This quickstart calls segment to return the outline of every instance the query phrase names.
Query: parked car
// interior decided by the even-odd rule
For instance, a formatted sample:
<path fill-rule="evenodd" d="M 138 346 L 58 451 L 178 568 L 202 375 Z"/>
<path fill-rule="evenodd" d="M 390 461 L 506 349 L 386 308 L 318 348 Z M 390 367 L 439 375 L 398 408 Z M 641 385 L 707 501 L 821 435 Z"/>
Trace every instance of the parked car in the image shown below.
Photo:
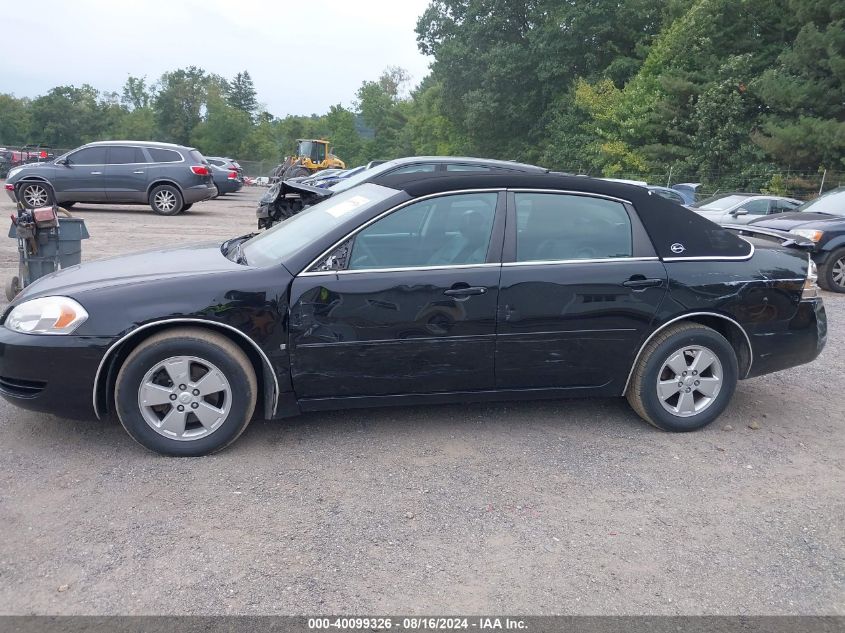
<path fill-rule="evenodd" d="M 692 210 L 709 219 L 719 224 L 746 224 L 755 219 L 765 216 L 793 211 L 801 205 L 801 201 L 790 198 L 775 196 L 744 193 L 725 193 L 705 199 L 690 206 Z"/>
<path fill-rule="evenodd" d="M 683 197 L 685 206 L 693 205 L 697 200 L 698 190 L 701 186 L 701 183 L 679 183 L 671 186 L 671 188 L 679 193 Z"/>
<path fill-rule="evenodd" d="M 217 188 L 218 192 L 217 196 L 221 196 L 239 191 L 243 186 L 243 181 L 239 176 L 237 171 L 233 169 L 220 167 L 214 164 L 209 164 L 214 184 Z"/>
<path fill-rule="evenodd" d="M 207 163 L 229 170 L 233 170 L 237 172 L 240 179 L 242 179 L 243 171 L 238 162 L 233 159 L 226 157 L 210 157 L 206 156 Z"/>
<path fill-rule="evenodd" d="M 683 196 L 676 190 L 670 188 L 659 186 L 649 185 L 645 187 L 650 191 L 682 206 L 687 204 Z"/>
<path fill-rule="evenodd" d="M 78 203 L 109 204 L 149 204 L 156 213 L 163 215 L 175 215 L 190 208 L 192 204 L 214 197 L 216 191 L 209 166 L 200 152 L 193 148 L 165 143 L 130 141 L 106 141 L 87 144 L 50 161 L 16 167 L 10 171 L 4 188 L 14 202 L 19 199 L 27 208 L 37 208 L 51 203 L 49 188 L 42 185 L 46 182 L 52 185 L 58 203 L 65 208 Z"/>
<path fill-rule="evenodd" d="M 417 177 L 436 176 L 444 176 L 460 173 L 549 173 L 546 168 L 516 162 L 466 157 L 430 156 L 401 158 L 381 163 L 342 180 L 326 189 L 309 186 L 289 180 L 274 183 L 260 201 L 257 213 L 259 228 L 267 228 L 318 201 L 333 195 L 386 176 L 413 174 Z"/>
<path fill-rule="evenodd" d="M 68 416 L 99 417 L 114 411 L 132 437 L 152 450 L 171 455 L 203 455 L 233 443 L 253 418 L 279 418 L 304 412 L 369 406 L 584 396 L 625 396 L 639 416 L 664 431 L 692 431 L 711 423 L 728 406 L 738 381 L 813 361 L 826 343 L 826 318 L 803 239 L 775 231 L 743 238 L 639 187 L 560 175 L 500 170 L 420 178 L 418 174 L 387 174 L 331 197 L 267 231 L 214 244 L 175 248 L 90 262 L 38 280 L 23 291 L 5 312 L 0 330 L 0 394 L 16 406 Z"/>
<path fill-rule="evenodd" d="M 845 294 L 845 187 L 839 187 L 803 204 L 792 212 L 772 217 L 758 218 L 753 221 L 753 228 L 768 228 L 786 231 L 811 240 L 814 245 L 812 256 L 819 269 L 819 284 L 826 290 Z"/>
<path fill-rule="evenodd" d="M 263 176 L 259 176 L 261 177 L 256 177 L 254 180 L 254 185 L 257 186 L 269 186 L 269 177 Z"/>

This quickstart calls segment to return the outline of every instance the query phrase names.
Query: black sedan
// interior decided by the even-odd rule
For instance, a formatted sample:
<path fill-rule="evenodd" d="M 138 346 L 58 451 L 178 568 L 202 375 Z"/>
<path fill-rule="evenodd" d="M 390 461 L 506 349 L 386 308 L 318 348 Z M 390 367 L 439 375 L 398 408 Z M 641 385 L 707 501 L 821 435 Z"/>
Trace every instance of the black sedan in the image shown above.
<path fill-rule="evenodd" d="M 827 192 L 819 197 L 800 206 L 794 212 L 781 214 L 770 218 L 763 218 L 751 222 L 755 228 L 770 228 L 789 232 L 813 241 L 814 246 L 812 256 L 819 269 L 819 283 L 823 288 L 834 292 L 845 293 L 845 186 Z"/>
<path fill-rule="evenodd" d="M 727 407 L 738 381 L 812 361 L 826 341 L 826 316 L 814 282 L 815 269 L 801 243 L 774 231 L 744 238 L 640 187 L 550 174 L 488 174 L 390 175 L 337 194 L 263 233 L 211 244 L 143 253 L 71 267 L 33 283 L 5 310 L 0 331 L 0 393 L 17 406 L 69 416 L 98 417 L 114 412 L 131 436 L 149 449 L 171 455 L 202 455 L 222 449 L 238 438 L 253 417 L 280 418 L 302 412 L 385 405 L 595 396 L 625 396 L 640 416 L 661 430 L 690 431 L 709 424 Z"/>

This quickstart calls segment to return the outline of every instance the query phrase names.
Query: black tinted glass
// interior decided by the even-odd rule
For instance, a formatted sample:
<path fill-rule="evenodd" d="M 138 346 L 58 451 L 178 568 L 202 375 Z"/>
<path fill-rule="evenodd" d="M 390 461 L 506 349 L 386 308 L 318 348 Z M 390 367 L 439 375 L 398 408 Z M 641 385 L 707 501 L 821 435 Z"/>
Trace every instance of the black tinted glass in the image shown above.
<path fill-rule="evenodd" d="M 178 152 L 171 150 L 156 148 L 147 148 L 153 162 L 178 162 L 182 160 L 181 156 Z"/>
<path fill-rule="evenodd" d="M 88 147 L 80 150 L 69 155 L 68 158 L 70 164 L 83 165 L 101 165 L 106 163 L 106 147 Z"/>
<path fill-rule="evenodd" d="M 622 203 L 596 198 L 559 194 L 516 193 L 517 235 L 517 261 L 549 261 L 627 257 L 632 256 L 632 233 L 630 219 Z"/>
<path fill-rule="evenodd" d="M 108 164 L 129 164 L 142 163 L 146 162 L 143 152 L 140 148 L 136 147 L 116 146 L 111 146 L 108 151 Z"/>

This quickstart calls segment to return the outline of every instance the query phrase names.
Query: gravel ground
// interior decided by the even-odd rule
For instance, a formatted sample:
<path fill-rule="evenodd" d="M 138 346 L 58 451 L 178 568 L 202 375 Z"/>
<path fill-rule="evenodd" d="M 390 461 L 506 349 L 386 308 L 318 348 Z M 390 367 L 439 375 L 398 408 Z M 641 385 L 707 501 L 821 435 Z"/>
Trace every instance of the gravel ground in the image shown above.
<path fill-rule="evenodd" d="M 254 423 L 234 446 L 219 455 L 197 459 L 160 458 L 135 444 L 116 422 L 77 422 L 0 406 L 0 614 L 311 614 L 316 613 L 845 614 L 845 403 L 837 396 L 843 384 L 845 297 L 824 294 L 832 327 L 827 350 L 814 364 L 742 383 L 724 417 L 700 433 L 664 434 L 641 422 L 621 399 L 399 408 L 304 415 L 292 420 Z M 73 211 L 86 219 L 92 238 L 83 245 L 86 259 L 143 249 L 150 245 L 230 237 L 253 229 L 256 189 L 199 205 L 177 218 L 158 217 L 142 207 L 82 207 Z M 0 243 L 0 269 L 4 282 L 17 266 L 13 240 Z M 13 211 L 3 199 L 0 210 Z"/>

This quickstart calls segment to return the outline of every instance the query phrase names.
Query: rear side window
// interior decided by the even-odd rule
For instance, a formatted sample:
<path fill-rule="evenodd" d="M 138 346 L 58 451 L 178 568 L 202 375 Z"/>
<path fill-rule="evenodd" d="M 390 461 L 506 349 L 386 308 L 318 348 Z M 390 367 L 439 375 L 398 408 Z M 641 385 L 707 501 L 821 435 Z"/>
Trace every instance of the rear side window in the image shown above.
<path fill-rule="evenodd" d="M 446 164 L 446 170 L 450 172 L 488 172 L 492 170 L 489 167 L 482 165 L 458 164 Z"/>
<path fill-rule="evenodd" d="M 111 146 L 108 150 L 108 164 L 131 164 L 146 163 L 147 161 L 142 149 L 138 147 L 118 146 Z"/>
<path fill-rule="evenodd" d="M 158 148 L 147 148 L 153 162 L 161 163 L 174 162 L 182 162 L 182 156 L 176 151 Z"/>
<path fill-rule="evenodd" d="M 516 193 L 517 245 L 516 259 L 520 262 L 618 258 L 632 256 L 633 244 L 631 223 L 627 212 L 621 203 L 593 197 L 559 194 L 530 193 Z"/>
<path fill-rule="evenodd" d="M 68 159 L 71 165 L 103 165 L 106 161 L 106 147 L 102 146 L 92 147 L 82 149 L 69 155 Z"/>
<path fill-rule="evenodd" d="M 391 175 L 414 173 L 433 172 L 437 169 L 435 164 L 415 164 L 401 167 L 389 173 Z"/>

